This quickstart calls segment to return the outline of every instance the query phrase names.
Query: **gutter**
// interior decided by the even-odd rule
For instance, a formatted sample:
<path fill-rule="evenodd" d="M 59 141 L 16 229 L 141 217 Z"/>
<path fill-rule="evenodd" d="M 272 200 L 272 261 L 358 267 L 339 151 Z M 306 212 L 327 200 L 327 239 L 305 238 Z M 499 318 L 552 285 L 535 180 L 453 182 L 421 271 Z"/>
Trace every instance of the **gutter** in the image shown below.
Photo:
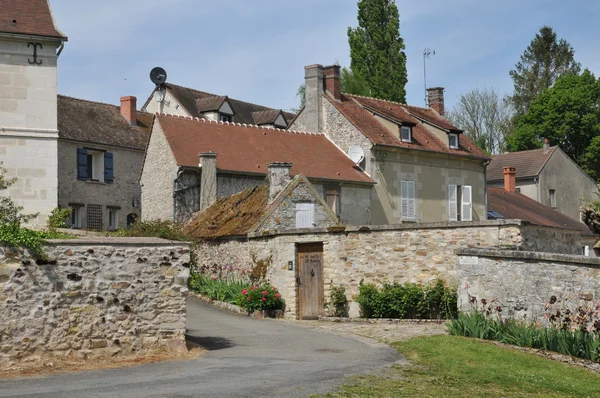
<path fill-rule="evenodd" d="M 61 43 L 58 49 L 57 54 L 56 53 L 57 58 L 59 57 L 64 48 L 64 40 L 61 40 Z"/>

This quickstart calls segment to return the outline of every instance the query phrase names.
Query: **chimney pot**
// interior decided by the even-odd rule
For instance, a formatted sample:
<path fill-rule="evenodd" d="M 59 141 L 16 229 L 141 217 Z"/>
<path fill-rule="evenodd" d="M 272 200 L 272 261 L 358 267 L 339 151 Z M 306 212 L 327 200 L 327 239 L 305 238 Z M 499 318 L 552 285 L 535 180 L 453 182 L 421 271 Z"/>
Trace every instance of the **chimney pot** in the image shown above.
<path fill-rule="evenodd" d="M 217 158 L 217 153 L 213 152 L 207 152 L 205 153 L 199 153 L 199 165 L 201 169 L 200 196 L 200 201 L 199 210 L 204 210 L 215 202 L 217 197 L 217 170 L 216 166 Z"/>
<path fill-rule="evenodd" d="M 292 167 L 292 163 L 286 162 L 272 162 L 267 164 L 268 168 L 267 178 L 269 189 L 269 203 L 271 203 L 275 198 L 285 187 L 289 183 L 291 179 L 290 175 L 290 171 Z"/>
<path fill-rule="evenodd" d="M 543 153 L 546 154 L 549 152 L 549 148 L 550 148 L 549 144 L 549 140 L 546 138 L 544 138 L 544 140 Z"/>
<path fill-rule="evenodd" d="M 503 168 L 504 172 L 504 189 L 508 192 L 516 192 L 516 168 L 508 166 Z"/>
<path fill-rule="evenodd" d="M 137 105 L 137 98 L 134 96 L 124 96 L 120 98 L 120 111 L 122 116 L 133 126 L 137 125 L 137 111 L 136 109 Z"/>
<path fill-rule="evenodd" d="M 427 97 L 429 108 L 433 109 L 443 117 L 445 113 L 444 106 L 444 87 L 433 87 L 427 89 Z"/>
<path fill-rule="evenodd" d="M 329 95 L 335 100 L 339 102 L 341 99 L 340 73 L 341 66 L 337 65 L 331 65 L 323 68 L 324 82 L 325 83 L 324 88 Z"/>

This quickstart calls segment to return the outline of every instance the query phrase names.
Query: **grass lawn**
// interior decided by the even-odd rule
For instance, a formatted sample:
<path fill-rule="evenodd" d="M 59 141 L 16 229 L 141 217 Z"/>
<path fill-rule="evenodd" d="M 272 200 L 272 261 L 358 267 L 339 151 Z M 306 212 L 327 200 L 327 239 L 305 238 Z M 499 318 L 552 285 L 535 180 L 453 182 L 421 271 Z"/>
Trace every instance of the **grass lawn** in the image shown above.
<path fill-rule="evenodd" d="M 600 397 L 600 376 L 585 369 L 575 367 L 508 348 L 503 348 L 490 343 L 468 338 L 449 336 L 436 336 L 419 338 L 392 344 L 398 351 L 405 355 L 412 365 L 406 366 L 395 365 L 390 369 L 368 375 L 351 378 L 348 383 L 325 397 L 394 397 L 403 396 L 428 397 Z"/>

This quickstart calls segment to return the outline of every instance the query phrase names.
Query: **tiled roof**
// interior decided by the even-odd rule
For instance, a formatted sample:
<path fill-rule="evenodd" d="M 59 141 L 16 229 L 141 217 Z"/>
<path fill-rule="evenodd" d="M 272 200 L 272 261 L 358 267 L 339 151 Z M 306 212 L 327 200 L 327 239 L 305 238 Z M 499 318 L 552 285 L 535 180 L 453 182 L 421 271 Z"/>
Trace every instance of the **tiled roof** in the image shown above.
<path fill-rule="evenodd" d="M 257 124 L 253 117 L 253 112 L 266 111 L 273 111 L 275 109 L 234 99 L 229 97 L 221 96 L 200 91 L 166 82 L 165 86 L 188 112 L 193 117 L 202 117 L 202 112 L 219 109 L 215 105 L 218 101 L 220 106 L 223 98 L 226 98 L 235 113 L 233 119 L 235 123 Z M 283 111 L 283 116 L 288 124 L 296 115 Z M 201 106 L 198 105 L 198 100 L 201 100 Z"/>
<path fill-rule="evenodd" d="M 487 181 L 500 180 L 504 178 L 503 171 L 503 167 L 515 167 L 517 173 L 515 178 L 533 177 L 538 175 L 552 154 L 556 151 L 557 146 L 549 147 L 549 151 L 545 154 L 543 148 L 532 150 L 508 153 L 497 155 L 493 155 L 491 163 L 487 166 Z"/>
<path fill-rule="evenodd" d="M 278 116 L 282 113 L 282 111 L 273 109 L 274 110 L 259 111 L 253 112 L 252 115 L 255 124 L 260 125 L 269 124 L 273 124 L 276 120 Z"/>
<path fill-rule="evenodd" d="M 66 36 L 56 28 L 50 7 L 47 0 L 0 0 L 0 33 L 8 33 L 60 38 L 66 40 Z"/>
<path fill-rule="evenodd" d="M 488 210 L 496 212 L 502 215 L 506 219 L 520 219 L 538 225 L 550 227 L 557 227 L 580 231 L 584 235 L 594 235 L 586 225 L 567 216 L 522 194 L 515 192 L 509 192 L 502 188 L 490 188 L 488 190 Z"/>
<path fill-rule="evenodd" d="M 178 166 L 197 167 L 199 162 L 198 153 L 211 151 L 217 153 L 217 168 L 223 170 L 266 175 L 268 162 L 289 162 L 293 164 L 291 175 L 303 174 L 310 178 L 367 183 L 375 183 L 372 179 L 355 165 L 345 154 L 326 137 L 321 134 L 306 133 L 260 127 L 251 125 L 245 126 L 234 123 L 226 123 L 210 121 L 203 119 L 195 119 L 159 114 L 155 122 L 159 123 L 169 143 Z"/>
<path fill-rule="evenodd" d="M 121 115 L 119 106 L 111 105 L 58 95 L 58 129 L 60 138 L 93 143 L 141 149 L 145 149 L 153 121 L 153 115 L 137 111 L 137 126 L 133 126 Z"/>
<path fill-rule="evenodd" d="M 463 134 L 459 134 L 459 149 L 450 149 L 447 144 L 442 142 L 422 124 L 421 120 L 426 116 L 431 123 L 439 126 L 443 125 L 452 127 L 451 131 L 461 131 L 453 127 L 448 121 L 429 110 L 404 105 L 388 101 L 346 94 L 342 94 L 340 102 L 334 101 L 325 93 L 326 98 L 375 145 L 393 146 L 411 149 L 416 149 L 481 158 L 489 157 L 481 150 L 467 137 Z M 412 126 L 412 143 L 403 142 L 374 117 L 373 112 L 398 122 Z M 419 109 L 419 118 L 415 118 L 412 114 Z"/>

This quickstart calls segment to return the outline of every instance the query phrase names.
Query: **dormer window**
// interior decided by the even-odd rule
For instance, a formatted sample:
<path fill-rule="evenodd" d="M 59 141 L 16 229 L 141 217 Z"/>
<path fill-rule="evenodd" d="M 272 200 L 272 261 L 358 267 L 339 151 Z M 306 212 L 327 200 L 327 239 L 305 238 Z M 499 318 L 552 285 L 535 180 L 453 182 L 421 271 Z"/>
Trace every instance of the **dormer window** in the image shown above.
<path fill-rule="evenodd" d="M 404 142 L 412 142 L 412 131 L 411 127 L 407 126 L 401 126 L 401 141 Z"/>
<path fill-rule="evenodd" d="M 448 136 L 449 144 L 449 148 L 454 149 L 458 149 L 459 147 L 459 143 L 458 134 L 449 134 Z"/>
<path fill-rule="evenodd" d="M 219 113 L 219 121 L 226 122 L 232 122 L 232 115 L 225 114 L 223 113 Z"/>

